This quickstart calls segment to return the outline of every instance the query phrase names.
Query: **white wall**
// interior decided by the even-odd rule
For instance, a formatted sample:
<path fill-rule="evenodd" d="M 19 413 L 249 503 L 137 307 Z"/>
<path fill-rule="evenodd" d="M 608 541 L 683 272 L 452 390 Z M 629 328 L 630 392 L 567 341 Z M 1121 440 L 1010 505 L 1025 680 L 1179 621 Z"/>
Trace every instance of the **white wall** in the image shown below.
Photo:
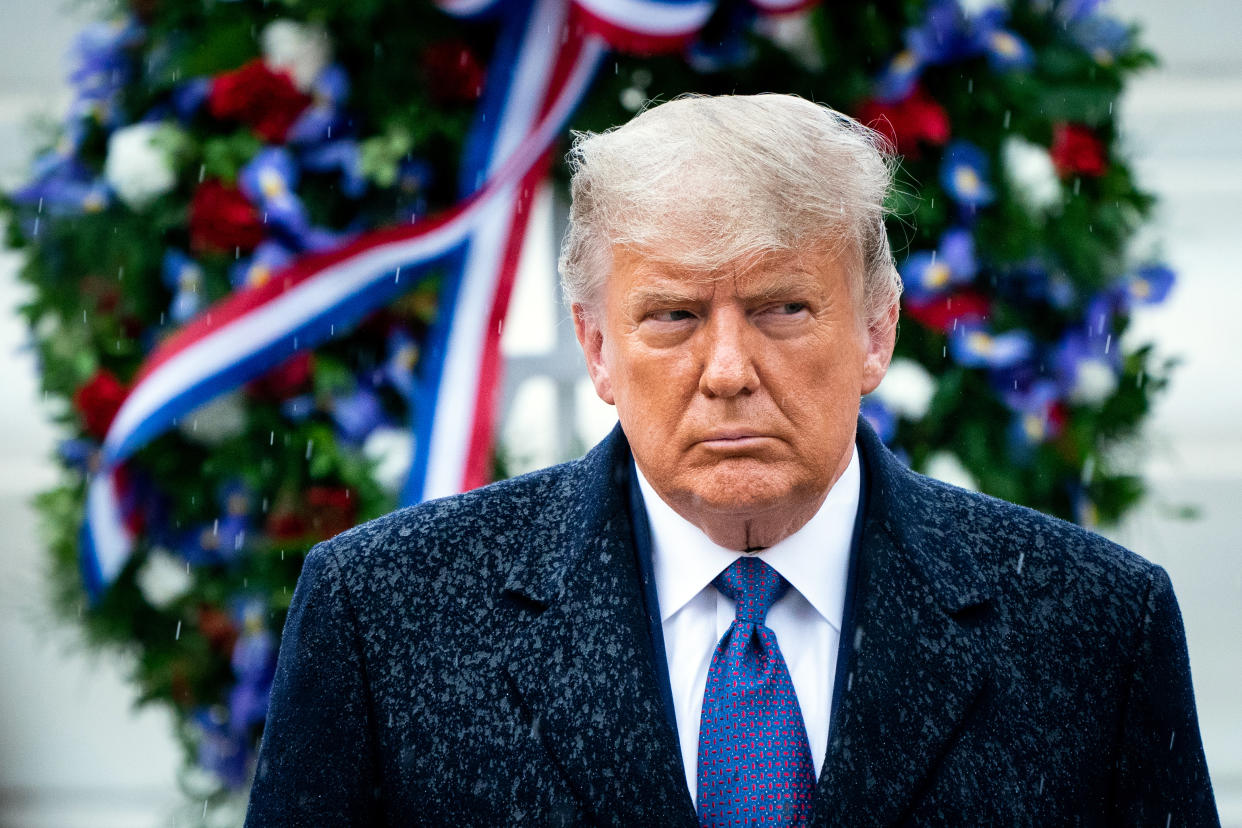
<path fill-rule="evenodd" d="M 1242 66 L 1234 45 L 1242 31 L 1242 4 L 1221 0 L 1190 6 L 1153 0 L 1116 0 L 1114 12 L 1146 21 L 1148 42 L 1166 57 L 1166 70 L 1135 82 L 1122 111 L 1143 182 L 1163 197 L 1160 229 L 1169 261 L 1179 270 L 1180 284 L 1168 304 L 1140 317 L 1136 333 L 1185 358 L 1172 389 L 1156 409 L 1149 436 L 1153 498 L 1117 535 L 1123 542 L 1169 569 L 1183 608 L 1207 753 L 1225 825 L 1242 826 L 1242 646 L 1242 529 L 1234 509 L 1242 500 L 1242 374 L 1235 361 L 1242 350 L 1242 247 L 1234 218 L 1242 193 Z M 52 481 L 51 452 L 55 440 L 36 395 L 33 361 L 17 350 L 25 337 L 12 311 L 22 295 L 14 280 L 15 256 L 0 255 L 0 375 L 5 400 L 0 409 L 0 614 L 0 826 L 143 826 L 169 823 L 178 798 L 173 781 L 178 755 L 168 731 L 168 715 L 154 709 L 134 714 L 123 659 L 86 657 L 72 651 L 73 632 L 49 618 L 42 596 L 42 559 L 28 498 Z M 66 13 L 36 0 L 2 0 L 5 25 L 0 28 L 0 183 L 13 184 L 29 151 L 19 128 L 33 111 L 57 117 L 64 105 L 62 54 L 77 25 Z M 512 315 L 505 350 L 516 353 L 552 344 L 544 333 L 553 319 L 542 309 L 551 285 L 528 279 L 518 290 L 522 310 Z M 1197 504 L 1202 516 L 1193 522 L 1170 519 L 1167 506 Z M 538 420 L 511 422 L 506 432 L 520 442 L 538 426 Z M 586 429 L 593 436 L 608 423 L 608 411 L 595 408 Z M 538 465 L 553 448 L 546 442 L 527 459 Z M 546 243 L 531 257 L 550 257 Z"/>

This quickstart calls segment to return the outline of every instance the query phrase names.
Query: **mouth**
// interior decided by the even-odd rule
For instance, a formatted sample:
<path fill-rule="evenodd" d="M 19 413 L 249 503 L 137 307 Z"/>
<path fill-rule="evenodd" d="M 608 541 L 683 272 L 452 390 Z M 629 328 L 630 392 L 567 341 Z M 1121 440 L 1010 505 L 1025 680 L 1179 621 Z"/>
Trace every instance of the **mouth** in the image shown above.
<path fill-rule="evenodd" d="M 756 447 L 767 440 L 773 439 L 769 435 L 743 430 L 722 430 L 705 436 L 698 441 L 698 445 L 709 449 L 744 450 L 752 447 Z"/>

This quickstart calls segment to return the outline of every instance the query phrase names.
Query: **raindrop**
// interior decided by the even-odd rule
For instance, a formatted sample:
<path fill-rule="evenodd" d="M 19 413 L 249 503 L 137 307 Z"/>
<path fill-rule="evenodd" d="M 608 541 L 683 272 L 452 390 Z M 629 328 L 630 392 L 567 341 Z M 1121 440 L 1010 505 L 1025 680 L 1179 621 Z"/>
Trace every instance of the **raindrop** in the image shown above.
<path fill-rule="evenodd" d="M 198 175 L 198 180 L 201 184 L 204 180 L 205 174 L 205 164 L 201 164 Z"/>
<path fill-rule="evenodd" d="M 401 268 L 399 267 L 395 270 L 394 279 L 394 284 L 398 284 L 400 277 L 400 272 Z"/>
<path fill-rule="evenodd" d="M 847 692 L 852 690 L 852 686 L 853 680 L 854 675 L 852 671 L 847 675 Z"/>
<path fill-rule="evenodd" d="M 37 214 L 41 214 L 43 206 L 43 199 L 41 196 L 38 201 L 37 210 Z"/>
<path fill-rule="evenodd" d="M 1012 114 L 1010 110 L 1006 110 L 1003 117 L 1003 129 L 1010 129 L 1011 118 L 1011 114 Z"/>
<path fill-rule="evenodd" d="M 179 640 L 182 624 L 183 623 L 179 620 L 177 623 L 175 634 L 175 640 Z"/>
<path fill-rule="evenodd" d="M 1171 823 L 1171 812 L 1168 812 L 1166 820 L 1166 828 L 1170 828 L 1169 827 Z"/>
<path fill-rule="evenodd" d="M 1106 344 L 1105 342 L 1104 352 L 1106 355 L 1109 353 L 1111 344 L 1111 332 L 1106 338 Z"/>
<path fill-rule="evenodd" d="M 1172 750 L 1174 744 L 1176 732 L 1174 730 L 1171 734 L 1169 745 L 1169 750 Z"/>
<path fill-rule="evenodd" d="M 1038 790 L 1039 795 L 1042 795 L 1045 779 L 1043 775 L 1041 775 L 1039 787 L 1039 792 Z"/>
<path fill-rule="evenodd" d="M 269 446 L 273 446 L 274 444 L 274 430 L 269 432 Z"/>
<path fill-rule="evenodd" d="M 1024 551 L 1020 551 L 1019 557 L 1017 562 L 1016 571 L 1017 574 L 1021 574 L 1022 569 L 1024 562 Z"/>
<path fill-rule="evenodd" d="M 34 222 L 33 229 L 33 235 L 37 236 L 39 231 L 40 221 L 40 217 L 37 216 Z"/>
<path fill-rule="evenodd" d="M 261 512 L 265 514 L 267 513 L 269 506 L 269 502 L 268 498 L 264 497 L 261 503 Z"/>
<path fill-rule="evenodd" d="M 306 446 L 305 455 L 305 459 L 308 460 L 311 458 L 313 447 L 313 440 L 308 440 Z"/>
<path fill-rule="evenodd" d="M 1081 179 L 1076 177 L 1074 181 L 1073 192 L 1075 196 L 1079 195 L 1081 186 Z"/>
<path fill-rule="evenodd" d="M 159 318 L 159 324 L 161 325 L 165 324 L 165 312 L 161 311 Z"/>
<path fill-rule="evenodd" d="M 1113 109 L 1114 105 L 1112 101 L 1111 100 L 1108 104 L 1108 114 L 1111 115 L 1113 114 Z"/>
<path fill-rule="evenodd" d="M 973 77 L 968 80 L 968 94 L 973 94 Z"/>
<path fill-rule="evenodd" d="M 947 345 L 943 346 L 942 347 L 942 358 L 946 358 L 947 356 Z"/>
<path fill-rule="evenodd" d="M 212 534 L 213 536 L 217 536 L 218 534 L 219 519 L 218 518 L 213 521 Z"/>

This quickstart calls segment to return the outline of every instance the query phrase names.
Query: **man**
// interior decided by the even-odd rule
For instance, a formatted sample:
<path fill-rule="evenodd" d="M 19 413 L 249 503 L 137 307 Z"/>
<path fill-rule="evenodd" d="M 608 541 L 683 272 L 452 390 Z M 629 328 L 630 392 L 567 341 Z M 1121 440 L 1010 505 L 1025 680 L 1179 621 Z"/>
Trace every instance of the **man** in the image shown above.
<path fill-rule="evenodd" d="M 387 516 L 337 537 L 310 553 L 290 610 L 248 817 L 249 825 L 569 824 L 668 825 L 1217 825 L 1198 731 L 1180 615 L 1164 571 L 1071 524 L 919 476 L 899 464 L 858 417 L 860 397 L 880 384 L 893 350 L 900 288 L 884 233 L 882 205 L 891 177 L 874 135 L 846 117 L 795 97 L 681 98 L 646 111 L 618 130 L 580 137 L 573 151 L 572 212 L 560 265 L 589 372 L 599 397 L 616 406 L 620 427 L 581 460 Z"/>

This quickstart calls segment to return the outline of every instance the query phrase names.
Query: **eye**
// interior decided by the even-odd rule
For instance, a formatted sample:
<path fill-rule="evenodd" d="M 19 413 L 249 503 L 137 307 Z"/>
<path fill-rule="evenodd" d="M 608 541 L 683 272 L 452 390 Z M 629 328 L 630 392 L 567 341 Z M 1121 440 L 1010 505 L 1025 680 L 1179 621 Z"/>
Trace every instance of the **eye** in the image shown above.
<path fill-rule="evenodd" d="M 693 319 L 694 315 L 691 311 L 683 309 L 669 309 L 652 312 L 648 317 L 657 322 L 672 323 L 686 321 Z"/>
<path fill-rule="evenodd" d="M 779 305 L 775 308 L 776 312 L 786 315 L 791 315 L 796 314 L 806 309 L 807 305 L 801 302 L 787 302 Z"/>

